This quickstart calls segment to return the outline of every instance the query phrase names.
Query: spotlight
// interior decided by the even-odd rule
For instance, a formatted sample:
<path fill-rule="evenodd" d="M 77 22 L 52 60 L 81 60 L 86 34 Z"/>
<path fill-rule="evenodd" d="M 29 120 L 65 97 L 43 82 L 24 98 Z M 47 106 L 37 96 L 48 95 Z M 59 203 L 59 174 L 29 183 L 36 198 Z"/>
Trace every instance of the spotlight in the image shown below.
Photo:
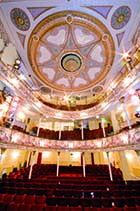
<path fill-rule="evenodd" d="M 14 63 L 14 67 L 17 71 L 19 69 L 19 65 L 15 64 Z"/>
<path fill-rule="evenodd" d="M 20 59 L 16 59 L 15 64 L 19 64 L 18 65 L 21 63 Z"/>
<path fill-rule="evenodd" d="M 14 66 L 13 64 L 14 69 L 19 70 L 21 61 L 19 60 L 21 59 L 16 59 L 15 62 Z"/>

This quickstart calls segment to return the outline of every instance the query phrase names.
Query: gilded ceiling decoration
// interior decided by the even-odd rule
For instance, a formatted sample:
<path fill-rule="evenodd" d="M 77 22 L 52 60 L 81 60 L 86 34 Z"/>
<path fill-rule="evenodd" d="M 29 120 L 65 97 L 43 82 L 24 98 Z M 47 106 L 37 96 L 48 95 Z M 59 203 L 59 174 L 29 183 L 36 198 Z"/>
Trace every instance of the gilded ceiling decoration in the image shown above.
<path fill-rule="evenodd" d="M 39 79 L 45 84 L 55 89 L 55 90 L 72 92 L 73 91 L 81 91 L 89 88 L 101 81 L 106 75 L 109 72 L 114 60 L 114 43 L 111 35 L 109 31 L 100 21 L 95 18 L 83 13 L 72 11 L 67 11 L 63 12 L 57 13 L 46 18 L 42 21 L 34 28 L 32 32 L 29 40 L 28 51 L 28 56 L 29 60 L 34 72 Z"/>
<path fill-rule="evenodd" d="M 18 8 L 14 8 L 11 12 L 11 19 L 13 23 L 19 30 L 23 31 L 27 31 L 30 27 L 30 21 L 28 16 L 27 15 L 22 9 Z"/>
<path fill-rule="evenodd" d="M 102 91 L 103 91 L 103 87 L 101 86 L 97 86 L 93 88 L 92 91 L 96 93 L 96 92 L 99 93 Z"/>
<path fill-rule="evenodd" d="M 123 7 L 119 7 L 114 13 L 111 20 L 111 24 L 113 28 L 119 30 L 117 29 L 122 29 L 129 21 L 131 16 L 131 12 L 130 8 L 126 6 L 121 6 Z"/>

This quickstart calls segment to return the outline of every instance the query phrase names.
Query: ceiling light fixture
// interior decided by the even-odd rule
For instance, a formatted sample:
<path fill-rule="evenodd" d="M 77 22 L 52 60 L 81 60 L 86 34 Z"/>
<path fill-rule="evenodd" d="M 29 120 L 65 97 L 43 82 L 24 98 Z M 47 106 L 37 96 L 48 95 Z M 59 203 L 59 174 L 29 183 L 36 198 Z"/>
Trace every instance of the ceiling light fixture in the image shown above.
<path fill-rule="evenodd" d="M 21 59 L 16 59 L 15 62 L 14 66 L 13 64 L 14 69 L 19 70 L 21 61 L 19 60 Z"/>

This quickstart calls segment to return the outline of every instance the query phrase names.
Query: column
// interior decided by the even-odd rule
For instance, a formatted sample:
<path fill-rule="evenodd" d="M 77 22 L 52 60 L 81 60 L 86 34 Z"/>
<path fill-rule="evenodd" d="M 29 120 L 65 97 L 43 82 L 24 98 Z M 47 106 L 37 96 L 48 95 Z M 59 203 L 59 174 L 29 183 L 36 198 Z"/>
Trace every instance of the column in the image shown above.
<path fill-rule="evenodd" d="M 125 102 L 125 97 L 124 96 L 119 99 L 119 100 L 122 105 L 125 115 L 126 119 L 129 129 L 131 129 L 131 123 L 129 119 L 128 113 L 126 109 Z"/>
<path fill-rule="evenodd" d="M 123 111 L 124 109 L 126 119 L 129 129 L 133 128 L 131 127 L 131 123 L 129 119 L 128 115 L 125 104 L 124 102 L 122 105 L 123 107 Z"/>
<path fill-rule="evenodd" d="M 112 170 L 109 157 L 109 152 L 106 152 L 108 163 L 109 170 L 110 180 L 113 181 Z"/>
<path fill-rule="evenodd" d="M 62 125 L 60 122 L 59 136 L 59 140 L 61 140 L 61 133 L 62 127 L 61 129 Z"/>
<path fill-rule="evenodd" d="M 85 152 L 82 152 L 83 164 L 83 177 L 87 176 L 86 175 L 85 168 Z"/>
<path fill-rule="evenodd" d="M 37 165 L 40 165 L 42 160 L 42 152 L 38 152 Z"/>
<path fill-rule="evenodd" d="M 32 152 L 29 152 L 27 163 L 27 167 L 29 167 L 31 162 Z"/>
<path fill-rule="evenodd" d="M 33 151 L 32 154 L 31 160 L 31 164 L 30 168 L 29 175 L 28 179 L 31 179 L 32 174 L 33 166 L 35 162 L 35 155 L 36 151 Z"/>
<path fill-rule="evenodd" d="M 132 179 L 130 173 L 127 160 L 125 156 L 125 152 L 124 151 L 120 151 L 119 153 L 120 159 L 120 163 L 121 169 L 123 173 L 124 180 L 131 180 Z"/>
<path fill-rule="evenodd" d="M 2 157 L 6 150 L 6 148 L 1 148 L 0 161 L 2 160 Z"/>
<path fill-rule="evenodd" d="M 111 118 L 113 129 L 113 130 L 115 134 L 120 131 L 120 128 L 118 120 L 117 121 L 116 116 L 115 112 L 116 114 L 115 110 L 112 110 L 111 113 Z"/>
<path fill-rule="evenodd" d="M 81 131 L 81 137 L 83 141 L 84 139 L 84 135 L 83 126 L 83 122 L 82 120 Z"/>
<path fill-rule="evenodd" d="M 40 125 L 42 118 L 40 116 L 38 124 L 37 132 L 36 136 L 38 137 L 39 136 L 40 126 Z"/>
<path fill-rule="evenodd" d="M 81 151 L 81 166 L 83 166 L 83 155 Z"/>
<path fill-rule="evenodd" d="M 103 117 L 101 120 L 103 133 L 103 136 L 106 137 L 104 125 L 104 122 Z"/>
<path fill-rule="evenodd" d="M 91 162 L 93 166 L 94 164 L 94 154 L 95 153 L 91 152 Z"/>
<path fill-rule="evenodd" d="M 57 169 L 56 176 L 59 176 L 59 169 L 60 157 L 60 152 L 58 152 L 57 159 Z"/>

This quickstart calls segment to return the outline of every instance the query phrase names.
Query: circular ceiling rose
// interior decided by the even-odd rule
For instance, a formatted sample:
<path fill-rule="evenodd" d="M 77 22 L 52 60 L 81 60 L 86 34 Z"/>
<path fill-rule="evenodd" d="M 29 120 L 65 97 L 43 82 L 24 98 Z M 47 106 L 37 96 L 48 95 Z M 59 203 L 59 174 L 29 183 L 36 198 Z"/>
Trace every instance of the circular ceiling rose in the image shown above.
<path fill-rule="evenodd" d="M 123 7 L 120 7 L 113 13 L 111 21 L 111 24 L 114 29 L 120 29 L 124 27 L 129 21 L 131 16 L 131 12 L 130 8 L 126 6 L 121 6 Z"/>
<path fill-rule="evenodd" d="M 81 60 L 79 56 L 73 53 L 69 53 L 65 55 L 64 55 L 61 60 L 61 65 L 64 70 L 70 72 L 74 72 L 78 71 L 81 67 Z"/>
<path fill-rule="evenodd" d="M 19 30 L 26 31 L 30 28 L 30 21 L 28 16 L 27 15 L 22 9 L 18 8 L 14 8 L 11 12 L 10 14 L 11 18 L 11 19 L 13 23 Z"/>
<path fill-rule="evenodd" d="M 91 88 L 97 84 L 106 77 L 112 66 L 114 58 L 114 52 L 115 52 L 113 39 L 109 31 L 104 24 L 95 18 L 87 14 L 74 11 L 64 11 L 62 12 L 56 13 L 49 16 L 42 20 L 33 30 L 30 36 L 28 43 L 28 55 L 29 61 L 31 65 L 36 76 L 45 84 L 52 89 L 60 91 L 71 92 L 79 92 Z"/>

